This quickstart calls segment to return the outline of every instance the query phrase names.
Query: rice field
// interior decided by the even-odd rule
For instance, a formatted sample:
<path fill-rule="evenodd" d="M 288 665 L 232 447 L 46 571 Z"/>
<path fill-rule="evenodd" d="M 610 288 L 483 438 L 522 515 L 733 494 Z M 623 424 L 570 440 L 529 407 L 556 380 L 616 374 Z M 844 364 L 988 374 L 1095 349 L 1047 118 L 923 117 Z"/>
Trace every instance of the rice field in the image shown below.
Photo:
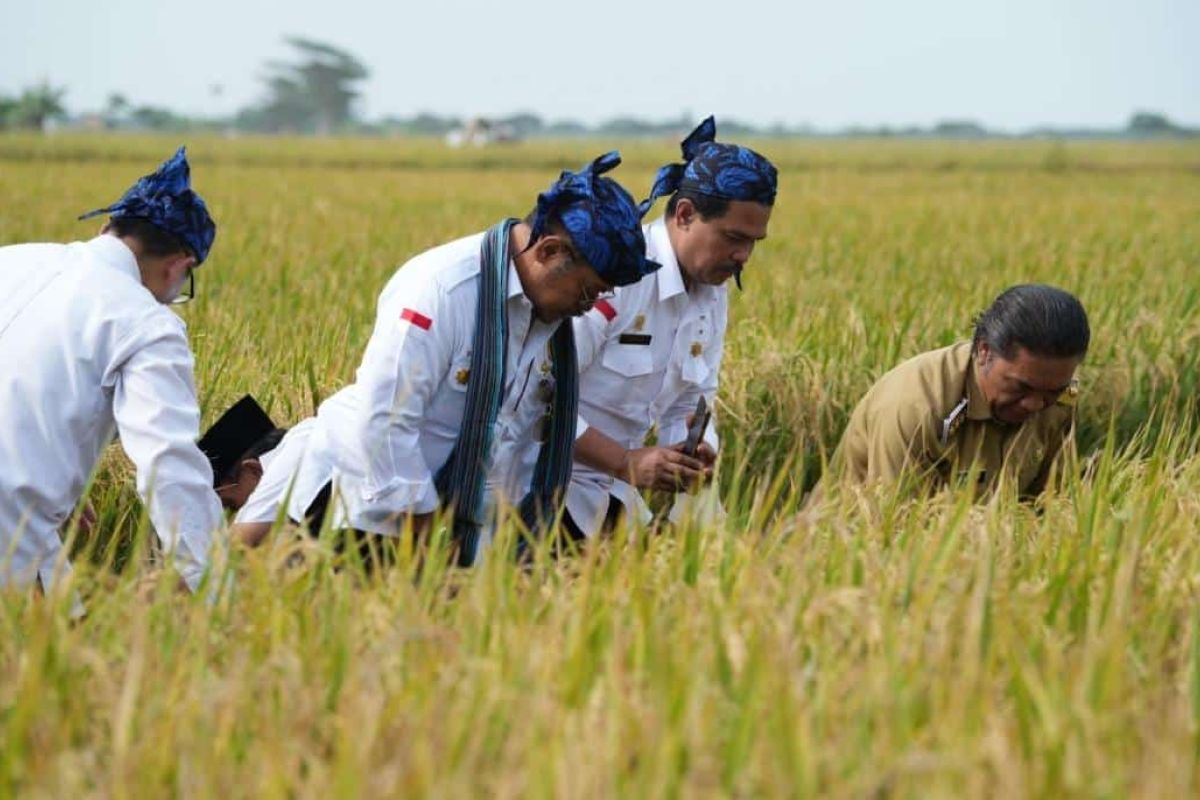
<path fill-rule="evenodd" d="M 176 594 L 162 575 L 120 449 L 106 458 L 89 494 L 100 518 L 95 534 L 71 539 L 87 618 L 71 622 L 68 596 L 0 592 L 0 796 L 43 797 L 1021 797 L 1185 797 L 1200 794 L 1200 180 L 1200 143 L 862 141 L 751 142 L 780 166 L 781 187 L 770 230 L 733 295 L 718 411 L 723 448 L 718 485 L 729 515 L 725 523 L 615 539 L 559 562 L 542 553 L 528 569 L 494 558 L 469 573 L 412 561 L 371 580 L 284 529 L 263 550 L 231 552 L 213 601 Z M 185 307 L 205 422 L 251 391 L 280 423 L 296 423 L 352 378 L 372 324 L 376 295 L 395 267 L 420 250 L 525 212 L 558 171 L 620 146 L 626 162 L 612 175 L 643 197 L 657 166 L 679 156 L 674 143 L 564 142 L 452 151 L 433 141 L 188 138 L 194 185 L 207 199 L 220 228 L 212 255 L 196 274 L 198 299 Z M 972 319 L 1005 286 L 1048 281 L 1077 293 L 1090 313 L 1094 344 L 1081 373 L 1079 448 L 1089 470 L 1034 506 L 1002 497 L 982 506 L 952 492 L 929 499 L 836 497 L 816 511 L 800 508 L 860 394 L 899 359 L 969 336 Z M 176 138 L 0 136 L 0 244 L 90 238 L 98 225 L 74 217 L 110 201 L 174 150 Z"/>

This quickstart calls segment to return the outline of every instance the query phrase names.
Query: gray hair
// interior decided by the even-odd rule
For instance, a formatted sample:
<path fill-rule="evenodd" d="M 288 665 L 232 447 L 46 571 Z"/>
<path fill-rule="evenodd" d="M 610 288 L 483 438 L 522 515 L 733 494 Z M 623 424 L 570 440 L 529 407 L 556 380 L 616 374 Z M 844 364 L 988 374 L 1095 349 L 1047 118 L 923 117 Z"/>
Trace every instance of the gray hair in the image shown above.
<path fill-rule="evenodd" d="M 1086 354 L 1090 341 L 1090 330 L 1086 312 L 1077 298 L 1064 290 L 1044 284 L 1024 284 L 1005 289 L 975 321 L 973 344 L 975 348 L 986 341 L 990 349 L 1007 359 L 1014 357 L 1020 347 L 1036 356 L 1056 358 L 1081 357 Z"/>

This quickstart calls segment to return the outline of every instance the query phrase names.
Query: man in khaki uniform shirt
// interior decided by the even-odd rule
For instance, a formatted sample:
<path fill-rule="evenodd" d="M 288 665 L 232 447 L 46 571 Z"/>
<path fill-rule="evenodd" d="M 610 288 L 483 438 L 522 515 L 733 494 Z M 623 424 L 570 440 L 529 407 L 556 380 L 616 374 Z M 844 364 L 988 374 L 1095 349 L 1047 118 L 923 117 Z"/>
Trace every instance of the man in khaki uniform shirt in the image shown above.
<path fill-rule="evenodd" d="M 858 404 L 832 460 L 831 472 L 845 481 L 864 485 L 893 483 L 906 477 L 938 487 L 966 481 L 975 484 L 979 495 L 991 492 L 1003 479 L 1025 496 L 1041 493 L 1050 477 L 1056 458 L 1073 437 L 1076 368 L 1085 356 L 1090 337 L 1086 314 L 1078 300 L 1065 291 L 1044 285 L 1021 285 L 1006 290 L 978 320 L 973 340 L 921 354 L 885 373 Z"/>

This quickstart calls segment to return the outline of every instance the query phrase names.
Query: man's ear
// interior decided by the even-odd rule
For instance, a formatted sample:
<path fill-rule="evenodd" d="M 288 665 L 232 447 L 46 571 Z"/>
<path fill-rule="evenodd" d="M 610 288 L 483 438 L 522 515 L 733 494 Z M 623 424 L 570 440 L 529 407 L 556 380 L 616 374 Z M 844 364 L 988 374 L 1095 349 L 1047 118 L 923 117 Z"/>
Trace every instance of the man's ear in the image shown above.
<path fill-rule="evenodd" d="M 983 371 L 991 368 L 994 353 L 986 341 L 982 341 L 977 345 L 975 356 L 978 367 Z"/>
<path fill-rule="evenodd" d="M 180 252 L 172 257 L 172 265 L 177 275 L 186 273 L 189 268 L 194 268 L 197 264 L 195 257 L 189 253 L 185 252 Z"/>
<path fill-rule="evenodd" d="M 677 200 L 674 211 L 673 220 L 677 228 L 685 229 L 694 221 L 698 213 L 693 203 L 689 198 L 682 197 Z"/>
<path fill-rule="evenodd" d="M 535 246 L 535 256 L 538 261 L 544 264 L 547 264 L 565 255 L 568 250 L 561 236 L 554 234 L 546 234 L 539 239 Z"/>
<path fill-rule="evenodd" d="M 254 479 L 255 483 L 261 480 L 264 471 L 261 461 L 257 458 L 246 458 L 239 462 L 237 475 L 239 483 L 245 475 Z"/>

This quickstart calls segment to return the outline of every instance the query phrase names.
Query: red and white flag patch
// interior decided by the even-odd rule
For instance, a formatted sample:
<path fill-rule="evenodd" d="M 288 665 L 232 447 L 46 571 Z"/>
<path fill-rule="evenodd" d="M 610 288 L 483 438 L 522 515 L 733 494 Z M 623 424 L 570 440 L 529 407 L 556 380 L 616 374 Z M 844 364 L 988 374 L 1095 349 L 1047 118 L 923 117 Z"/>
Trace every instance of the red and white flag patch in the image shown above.
<path fill-rule="evenodd" d="M 606 300 L 601 299 L 595 302 L 593 308 L 606 318 L 607 321 L 611 322 L 617 315 L 616 309 Z"/>
<path fill-rule="evenodd" d="M 400 316 L 400 318 L 424 330 L 430 330 L 432 323 L 432 319 L 411 308 L 404 308 Z"/>

